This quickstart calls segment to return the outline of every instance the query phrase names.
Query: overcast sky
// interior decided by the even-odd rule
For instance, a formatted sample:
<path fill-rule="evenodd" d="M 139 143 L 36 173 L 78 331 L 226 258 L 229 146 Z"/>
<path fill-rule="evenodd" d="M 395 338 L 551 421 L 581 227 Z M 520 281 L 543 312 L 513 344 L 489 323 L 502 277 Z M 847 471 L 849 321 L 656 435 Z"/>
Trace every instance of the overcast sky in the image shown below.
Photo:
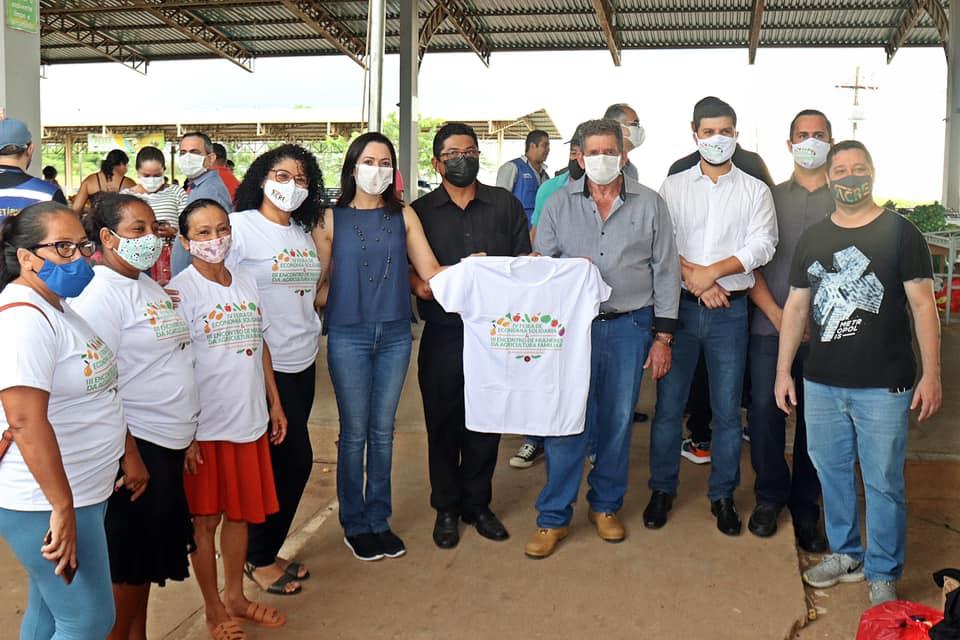
<path fill-rule="evenodd" d="M 624 101 L 635 107 L 646 130 L 646 143 L 630 156 L 639 169 L 641 181 L 657 189 L 671 161 L 695 149 L 688 126 L 694 102 L 705 95 L 715 95 L 731 103 L 738 113 L 740 143 L 762 154 L 777 181 L 787 178 L 792 163 L 785 145 L 790 118 L 801 108 L 819 108 L 831 116 L 837 141 L 851 136 L 852 92 L 834 85 L 852 82 L 857 64 L 866 81 L 880 89 L 861 93 L 863 120 L 858 137 L 872 150 L 878 170 L 876 191 L 880 196 L 919 200 L 941 199 L 943 164 L 946 64 L 942 48 L 902 49 L 888 66 L 882 49 L 759 49 L 755 66 L 747 65 L 747 50 L 625 51 L 620 68 L 614 67 L 607 51 L 512 53 L 494 53 L 488 69 L 472 54 L 427 54 L 420 70 L 419 109 L 421 115 L 450 119 L 497 119 L 519 116 L 540 108 L 547 109 L 565 138 L 580 121 L 601 115 L 608 103 Z M 171 115 L 218 111 L 228 118 L 233 110 L 311 108 L 319 120 L 362 119 L 364 71 L 343 56 L 257 60 L 252 75 L 225 60 L 153 63 L 144 77 L 116 63 L 50 66 L 42 83 L 42 115 L 44 124 L 138 121 L 168 122 Z M 389 55 L 385 64 L 384 111 L 390 112 L 399 100 L 399 57 Z M 548 163 L 554 170 L 566 164 L 566 148 L 556 140 Z M 506 147 L 504 161 L 520 153 L 522 145 Z"/>

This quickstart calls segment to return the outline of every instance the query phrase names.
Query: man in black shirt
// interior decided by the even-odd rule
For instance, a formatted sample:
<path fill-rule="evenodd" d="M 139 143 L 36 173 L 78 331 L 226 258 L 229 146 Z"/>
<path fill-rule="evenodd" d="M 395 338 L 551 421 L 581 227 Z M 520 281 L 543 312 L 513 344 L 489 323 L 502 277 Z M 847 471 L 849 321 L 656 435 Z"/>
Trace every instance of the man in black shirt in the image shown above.
<path fill-rule="evenodd" d="M 453 548 L 459 543 L 458 517 L 468 524 L 475 524 L 480 535 L 495 540 L 506 540 L 508 532 L 489 507 L 500 435 L 469 431 L 465 426 L 463 351 L 463 326 L 459 315 L 445 312 L 433 298 L 429 285 L 411 271 L 410 279 L 420 316 L 425 322 L 418 355 L 419 379 L 428 436 L 428 453 L 431 488 L 431 506 L 438 512 L 432 537 L 439 548 Z M 426 237 L 441 265 L 453 265 L 469 255 L 513 256 L 529 254 L 531 250 L 527 219 L 520 202 L 507 190 L 481 184 L 476 179 L 479 167 L 478 139 L 472 127 L 459 123 L 447 123 L 437 132 L 433 144 L 433 165 L 442 178 L 441 187 L 411 203 L 422 223 Z"/>

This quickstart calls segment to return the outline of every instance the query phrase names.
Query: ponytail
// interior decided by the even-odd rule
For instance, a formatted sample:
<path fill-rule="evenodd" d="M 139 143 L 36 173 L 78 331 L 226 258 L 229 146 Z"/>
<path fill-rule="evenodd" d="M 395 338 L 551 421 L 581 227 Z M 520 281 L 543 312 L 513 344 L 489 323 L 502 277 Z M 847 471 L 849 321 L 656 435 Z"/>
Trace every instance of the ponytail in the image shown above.
<path fill-rule="evenodd" d="M 50 214 L 67 213 L 75 215 L 71 209 L 65 205 L 51 201 L 47 201 L 31 205 L 21 210 L 19 214 L 6 218 L 0 226 L 0 291 L 21 275 L 20 263 L 17 254 L 18 249 L 27 249 L 41 243 L 46 235 L 46 224 L 44 218 Z"/>

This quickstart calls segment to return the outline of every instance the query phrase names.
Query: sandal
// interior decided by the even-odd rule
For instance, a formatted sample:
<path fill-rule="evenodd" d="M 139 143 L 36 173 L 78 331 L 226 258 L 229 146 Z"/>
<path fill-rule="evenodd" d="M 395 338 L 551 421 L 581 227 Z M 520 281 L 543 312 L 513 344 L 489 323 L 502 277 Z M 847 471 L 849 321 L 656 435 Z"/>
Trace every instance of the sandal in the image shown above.
<path fill-rule="evenodd" d="M 299 594 L 302 590 L 302 586 L 298 584 L 294 590 L 286 590 L 286 586 L 293 582 L 299 582 L 296 578 L 287 573 L 283 573 L 278 579 L 267 587 L 263 587 L 254 576 L 255 567 L 249 563 L 245 563 L 243 570 L 245 576 L 252 581 L 263 591 L 270 594 L 277 595 L 286 596 Z"/>
<path fill-rule="evenodd" d="M 232 617 L 236 621 L 248 622 L 255 625 L 266 628 L 276 628 L 284 625 L 287 619 L 275 608 L 264 605 L 259 603 L 251 602 L 243 615 Z"/>
<path fill-rule="evenodd" d="M 307 570 L 304 564 L 298 561 L 293 561 L 289 561 L 284 571 L 287 574 L 291 576 L 298 581 L 304 581 L 310 578 L 311 574 L 309 570 Z M 298 575 L 301 570 L 305 571 L 303 575 Z"/>
<path fill-rule="evenodd" d="M 212 640 L 246 640 L 246 636 L 243 630 L 235 620 L 231 620 L 221 623 L 209 630 Z"/>

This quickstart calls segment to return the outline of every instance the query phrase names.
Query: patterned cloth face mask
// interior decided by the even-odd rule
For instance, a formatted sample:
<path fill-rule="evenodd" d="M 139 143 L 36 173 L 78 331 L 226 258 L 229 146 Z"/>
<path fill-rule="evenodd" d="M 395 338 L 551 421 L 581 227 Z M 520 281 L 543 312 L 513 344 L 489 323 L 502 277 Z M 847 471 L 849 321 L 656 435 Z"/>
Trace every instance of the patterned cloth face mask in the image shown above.
<path fill-rule="evenodd" d="M 112 231 L 110 232 L 119 239 L 119 245 L 114 251 L 126 262 L 134 268 L 140 271 L 148 270 L 157 262 L 163 247 L 163 240 L 151 233 L 137 238 L 125 238 Z"/>
<path fill-rule="evenodd" d="M 189 246 L 190 254 L 205 262 L 214 264 L 223 262 L 230 249 L 231 243 L 231 235 L 224 236 L 205 241 L 201 241 L 189 240 Z"/>

